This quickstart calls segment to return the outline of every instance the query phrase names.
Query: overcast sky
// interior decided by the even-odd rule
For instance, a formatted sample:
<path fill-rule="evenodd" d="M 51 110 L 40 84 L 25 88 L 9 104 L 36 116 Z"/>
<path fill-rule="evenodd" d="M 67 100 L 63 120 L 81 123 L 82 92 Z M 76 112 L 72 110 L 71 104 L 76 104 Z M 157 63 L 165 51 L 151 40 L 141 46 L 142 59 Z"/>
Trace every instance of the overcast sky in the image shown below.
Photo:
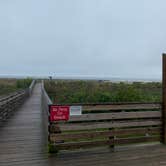
<path fill-rule="evenodd" d="M 85 76 L 108 77 L 139 78 L 161 78 L 161 55 L 166 49 L 166 0 L 0 0 L 0 75 L 29 75 L 44 76 L 48 75 L 65 76 Z"/>

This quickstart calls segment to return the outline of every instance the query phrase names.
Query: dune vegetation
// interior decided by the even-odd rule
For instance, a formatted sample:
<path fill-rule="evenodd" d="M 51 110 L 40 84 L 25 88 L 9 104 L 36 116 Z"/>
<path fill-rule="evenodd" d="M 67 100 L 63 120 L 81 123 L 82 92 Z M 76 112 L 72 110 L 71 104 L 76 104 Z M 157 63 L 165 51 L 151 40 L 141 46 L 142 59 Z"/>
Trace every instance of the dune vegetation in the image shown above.
<path fill-rule="evenodd" d="M 111 102 L 159 102 L 161 101 L 162 85 L 160 82 L 120 82 L 119 83 L 104 81 L 81 81 L 53 80 L 47 81 L 49 80 L 45 81 L 45 87 L 50 97 L 54 103 L 90 103 Z"/>
<path fill-rule="evenodd" d="M 30 84 L 32 80 L 33 79 L 28 78 L 26 79 L 0 79 L 0 95 L 3 96 L 1 95 L 6 95 L 13 92 L 21 89 L 25 89 L 28 88 L 28 87 Z"/>

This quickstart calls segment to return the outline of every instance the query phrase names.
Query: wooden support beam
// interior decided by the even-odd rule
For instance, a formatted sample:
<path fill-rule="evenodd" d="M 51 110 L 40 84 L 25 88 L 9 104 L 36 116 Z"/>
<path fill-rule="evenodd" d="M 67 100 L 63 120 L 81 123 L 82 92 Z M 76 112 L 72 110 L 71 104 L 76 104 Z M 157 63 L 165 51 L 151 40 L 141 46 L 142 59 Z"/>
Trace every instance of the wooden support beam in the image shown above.
<path fill-rule="evenodd" d="M 166 143 L 166 55 L 165 52 L 162 56 L 162 124 L 163 128 L 162 133 L 162 141 L 165 145 Z"/>

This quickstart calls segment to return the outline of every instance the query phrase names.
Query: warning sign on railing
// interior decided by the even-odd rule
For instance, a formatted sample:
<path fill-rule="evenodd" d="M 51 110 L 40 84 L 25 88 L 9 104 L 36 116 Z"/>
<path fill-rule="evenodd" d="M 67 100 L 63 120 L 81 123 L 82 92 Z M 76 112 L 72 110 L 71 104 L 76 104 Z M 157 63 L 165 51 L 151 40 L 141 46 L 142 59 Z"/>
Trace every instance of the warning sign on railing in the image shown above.
<path fill-rule="evenodd" d="M 64 120 L 65 121 L 69 120 L 69 116 L 70 112 L 69 114 L 70 110 L 70 106 L 55 106 L 54 105 L 50 106 L 50 110 L 49 108 L 50 114 L 50 119 L 51 123 L 53 121 L 60 121 Z"/>

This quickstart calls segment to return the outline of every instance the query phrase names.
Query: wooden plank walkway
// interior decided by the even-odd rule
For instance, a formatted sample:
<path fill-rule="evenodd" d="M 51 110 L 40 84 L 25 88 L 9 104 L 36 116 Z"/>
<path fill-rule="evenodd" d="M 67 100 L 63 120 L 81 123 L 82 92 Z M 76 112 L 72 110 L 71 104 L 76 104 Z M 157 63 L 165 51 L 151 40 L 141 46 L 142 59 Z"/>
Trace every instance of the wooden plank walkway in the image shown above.
<path fill-rule="evenodd" d="M 47 160 L 47 149 L 45 140 L 47 140 L 48 139 L 44 137 L 43 125 L 41 107 L 41 84 L 36 84 L 33 91 L 32 95 L 18 111 L 0 128 L 0 166 L 19 165 L 40 165 L 42 166 L 41 161 L 42 163 Z"/>
<path fill-rule="evenodd" d="M 149 166 L 153 166 L 166 165 L 166 146 L 160 144 L 144 146 L 116 147 L 115 152 L 111 152 L 109 148 L 100 148 L 88 150 L 84 150 L 69 152 L 61 152 L 58 154 L 49 155 L 47 151 L 47 136 L 45 133 L 43 115 L 41 107 L 41 84 L 37 83 L 33 91 L 32 95 L 18 111 L 6 122 L 0 128 L 0 166 L 58 166 L 90 166 L 94 165 L 99 166 L 121 166 L 125 165 L 130 166 L 138 166 L 142 165 Z"/>

